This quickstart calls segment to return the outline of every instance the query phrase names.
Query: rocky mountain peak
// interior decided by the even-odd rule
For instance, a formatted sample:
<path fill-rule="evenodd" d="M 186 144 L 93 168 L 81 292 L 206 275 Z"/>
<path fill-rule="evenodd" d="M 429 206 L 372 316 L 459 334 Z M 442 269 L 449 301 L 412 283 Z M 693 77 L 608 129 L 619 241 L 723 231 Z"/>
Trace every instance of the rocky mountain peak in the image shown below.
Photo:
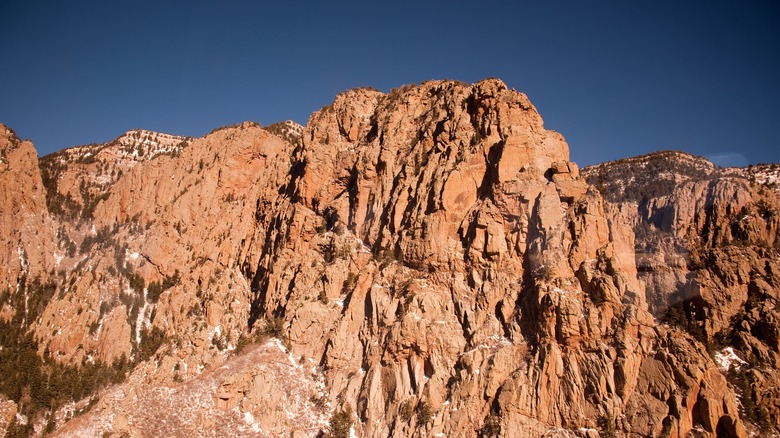
<path fill-rule="evenodd" d="M 19 140 L 15 132 L 11 128 L 4 124 L 0 122 L 0 141 L 3 147 L 3 149 L 7 149 L 10 145 L 14 144 L 18 144 Z"/>
<path fill-rule="evenodd" d="M 134 129 L 107 143 L 78 146 L 59 151 L 41 158 L 41 169 L 43 178 L 48 187 L 47 200 L 50 209 L 55 214 L 70 217 L 81 215 L 91 216 L 92 212 L 99 201 L 108 196 L 109 189 L 125 173 L 140 163 L 162 156 L 178 155 L 192 140 L 191 138 L 144 130 Z"/>
<path fill-rule="evenodd" d="M 119 146 L 126 154 L 130 154 L 137 159 L 143 159 L 150 160 L 161 154 L 168 154 L 180 152 L 182 148 L 186 146 L 191 139 L 190 138 L 168 134 L 138 129 L 128 131 L 128 132 L 107 144 L 108 147 L 115 146 Z"/>
<path fill-rule="evenodd" d="M 11 290 L 16 287 L 20 278 L 34 277 L 52 268 L 52 256 L 47 247 L 52 237 L 52 224 L 49 219 L 45 203 L 45 191 L 38 168 L 38 156 L 30 140 L 20 141 L 13 130 L 0 123 L 0 200 L 0 264 L 0 291 Z M 9 315 L 9 309 L 0 301 L 0 315 Z"/>
<path fill-rule="evenodd" d="M 8 156 L 11 151 L 19 146 L 21 143 L 15 132 L 4 124 L 0 123 L 0 166 L 8 166 Z"/>
<path fill-rule="evenodd" d="M 584 174 L 619 210 L 622 221 L 633 226 L 635 233 L 634 246 L 639 279 L 645 284 L 648 308 L 656 318 L 689 333 L 710 350 L 714 358 L 728 368 L 735 364 L 727 373 L 730 383 L 740 389 L 743 417 L 766 434 L 778 425 L 769 420 L 769 405 L 776 405 L 779 395 L 765 387 L 766 382 L 777 379 L 777 367 L 761 368 L 760 364 L 778 364 L 778 350 L 774 335 L 768 337 L 758 327 L 768 328 L 765 321 L 777 319 L 773 309 L 780 287 L 778 248 L 780 224 L 780 208 L 774 176 L 777 172 L 778 165 L 762 165 L 743 168 L 718 168 L 704 159 L 677 153 L 661 153 L 626 161 L 622 160 L 582 169 Z"/>
<path fill-rule="evenodd" d="M 119 167 L 126 168 L 132 167 L 139 161 L 152 159 L 161 154 L 174 154 L 180 152 L 191 140 L 190 138 L 139 129 L 129 131 L 113 140 L 100 144 L 93 144 L 69 148 L 54 154 L 58 157 L 61 163 L 70 162 L 94 163 L 98 161 L 102 163 L 114 164 Z"/>

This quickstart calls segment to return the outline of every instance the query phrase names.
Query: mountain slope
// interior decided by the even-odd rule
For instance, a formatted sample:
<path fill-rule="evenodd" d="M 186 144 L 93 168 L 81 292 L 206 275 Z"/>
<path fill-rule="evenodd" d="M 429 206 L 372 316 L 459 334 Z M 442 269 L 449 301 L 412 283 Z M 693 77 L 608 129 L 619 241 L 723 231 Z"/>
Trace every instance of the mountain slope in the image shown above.
<path fill-rule="evenodd" d="M 82 146 L 70 148 L 42 157 L 41 168 L 42 177 L 47 187 L 47 205 L 52 213 L 72 219 L 79 217 L 91 218 L 95 207 L 100 200 L 108 196 L 111 186 L 128 170 L 145 161 L 149 161 L 161 155 L 176 155 L 192 140 L 184 137 L 142 130 L 132 130 L 107 143 Z"/>
<path fill-rule="evenodd" d="M 433 81 L 384 93 L 369 89 L 349 90 L 312 115 L 305 129 L 289 124 L 263 128 L 251 122 L 224 128 L 180 145 L 174 153 L 132 162 L 89 196 L 70 195 L 77 207 L 57 211 L 54 192 L 67 197 L 64 181 L 74 174 L 87 184 L 106 174 L 106 165 L 92 167 L 57 156 L 40 160 L 50 204 L 36 209 L 57 238 L 42 246 L 58 256 L 36 268 L 47 287 L 32 288 L 17 274 L 3 299 L 3 319 L 13 325 L 20 314 L 21 290 L 31 290 L 45 306 L 22 328 L 40 374 L 64 373 L 88 380 L 97 391 L 58 393 L 45 379 L 31 404 L 19 394 L 9 394 L 30 426 L 17 422 L 10 428 L 42 431 L 47 426 L 64 434 L 144 434 L 143 413 L 107 394 L 136 394 L 165 419 L 180 408 L 174 397 L 155 403 L 153 394 L 208 394 L 186 418 L 220 418 L 164 432 L 168 434 L 205 436 L 250 433 L 240 416 L 295 436 L 317 436 L 328 417 L 333 434 L 351 431 L 359 436 L 596 436 L 600 433 L 639 436 L 746 436 L 744 404 L 696 334 L 654 318 L 661 295 L 677 293 L 647 283 L 645 254 L 636 254 L 640 221 L 691 226 L 664 229 L 666 233 L 708 233 L 707 249 L 745 232 L 750 246 L 762 239 L 766 262 L 773 254 L 777 233 L 774 218 L 726 229 L 721 224 L 746 207 L 748 216 L 758 209 L 759 190 L 747 180 L 700 188 L 698 177 L 669 176 L 670 184 L 644 203 L 614 198 L 604 186 L 590 187 L 570 158 L 562 135 L 545 129 L 541 118 L 526 96 L 493 79 L 473 84 Z M 323 395 L 307 395 L 322 417 L 305 424 L 296 421 L 301 411 L 268 409 L 267 399 L 281 400 L 293 390 L 268 384 L 265 391 L 253 390 L 258 374 L 243 365 L 260 350 L 245 347 L 269 336 L 281 340 L 293 361 L 313 370 L 309 379 L 325 383 Z M 658 215 L 694 204 L 700 198 L 714 206 L 704 216 Z M 723 318 L 712 311 L 699 324 L 707 334 L 720 332 Z M 76 409 L 66 403 L 82 398 L 93 406 L 88 414 L 63 425 Z M 738 209 L 720 208 L 726 195 L 745 186 Z M 223 392 L 222 365 L 238 373 L 231 390 Z M 268 351 L 255 360 L 290 362 Z M 37 388 L 27 376 L 17 376 L 21 387 Z M 37 162 L 17 166 L 36 175 Z M 21 342 L 7 340 L 8 348 L 20 348 Z M 766 349 L 769 335 L 756 337 Z M 123 163 L 117 155 L 106 163 Z"/>

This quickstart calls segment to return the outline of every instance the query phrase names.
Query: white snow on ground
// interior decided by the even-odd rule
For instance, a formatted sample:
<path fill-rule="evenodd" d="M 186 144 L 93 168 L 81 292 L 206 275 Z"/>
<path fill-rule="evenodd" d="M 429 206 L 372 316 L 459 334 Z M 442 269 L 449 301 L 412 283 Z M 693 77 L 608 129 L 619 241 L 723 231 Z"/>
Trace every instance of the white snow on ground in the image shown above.
<path fill-rule="evenodd" d="M 109 184 L 113 182 L 113 179 L 111 175 L 107 174 L 102 174 L 104 175 L 100 175 L 93 177 L 93 182 L 99 185 L 105 185 Z"/>
<path fill-rule="evenodd" d="M 287 349 L 281 341 L 281 340 L 277 338 L 273 338 L 268 342 L 271 344 L 275 346 L 281 351 L 284 353 L 288 353 Z M 294 359 L 290 356 L 288 358 L 293 364 L 295 363 Z"/>
<path fill-rule="evenodd" d="M 20 264 L 22 270 L 26 272 L 29 270 L 29 264 L 27 260 L 26 255 L 24 251 L 21 246 L 17 246 L 17 252 Z"/>
<path fill-rule="evenodd" d="M 95 332 L 94 337 L 95 340 L 99 339 L 100 334 L 102 330 L 103 323 L 105 319 L 106 318 L 99 318 L 98 327 Z"/>
<path fill-rule="evenodd" d="M 147 288 L 143 288 L 143 306 L 139 310 L 136 322 L 135 330 L 135 334 L 137 345 L 140 345 L 141 341 L 141 335 L 142 329 L 144 325 L 145 315 L 147 310 L 148 304 L 146 297 L 147 292 Z M 128 287 L 126 291 L 127 293 L 132 295 L 134 291 Z"/>
<path fill-rule="evenodd" d="M 23 426 L 27 425 L 27 421 L 28 421 L 27 417 L 17 412 L 15 415 L 16 422 L 20 425 L 24 425 Z"/>
<path fill-rule="evenodd" d="M 230 358 L 219 366 L 213 367 L 199 376 L 173 386 L 157 386 L 140 389 L 137 385 L 147 377 L 140 369 L 130 376 L 126 382 L 107 390 L 102 396 L 95 409 L 85 414 L 66 431 L 62 431 L 61 437 L 101 436 L 107 431 L 117 435 L 127 431 L 139 436 L 206 436 L 245 437 L 289 436 L 289 432 L 295 430 L 304 432 L 303 436 L 312 436 L 327 429 L 332 412 L 321 371 L 315 375 L 309 371 L 310 364 L 297 362 L 283 350 L 279 340 L 270 340 L 266 343 L 248 348 L 245 354 Z M 263 376 L 262 381 L 269 381 L 279 400 L 273 400 L 267 411 L 264 395 L 258 396 L 253 388 L 259 384 L 254 376 Z M 228 409 L 217 404 L 217 394 L 222 387 L 234 388 L 231 397 L 233 406 Z M 125 417 L 130 431 L 114 429 L 115 424 L 106 412 L 111 412 Z"/>
<path fill-rule="evenodd" d="M 737 356 L 732 347 L 727 347 L 714 354 L 714 360 L 718 365 L 721 370 L 725 372 L 730 370 L 732 366 L 738 371 L 742 366 L 748 365 L 748 363 Z"/>

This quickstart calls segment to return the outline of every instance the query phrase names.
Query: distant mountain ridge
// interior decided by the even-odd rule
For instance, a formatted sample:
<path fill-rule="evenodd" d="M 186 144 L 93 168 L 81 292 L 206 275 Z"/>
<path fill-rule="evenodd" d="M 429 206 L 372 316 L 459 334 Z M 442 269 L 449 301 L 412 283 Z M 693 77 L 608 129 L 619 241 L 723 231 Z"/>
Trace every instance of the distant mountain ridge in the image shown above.
<path fill-rule="evenodd" d="M 611 161 L 583 168 L 582 173 L 589 183 L 594 185 L 611 201 L 641 201 L 642 197 L 651 197 L 669 193 L 672 189 L 683 181 L 728 176 L 742 177 L 767 187 L 780 193 L 780 164 L 763 164 L 740 167 L 723 168 L 715 165 L 704 157 L 696 156 L 680 151 L 661 151 L 653 153 Z"/>
<path fill-rule="evenodd" d="M 62 162 L 73 162 L 80 163 L 100 161 L 104 163 L 113 163 L 127 168 L 142 160 L 150 160 L 162 154 L 173 154 L 177 153 L 190 142 L 192 138 L 139 129 L 133 129 L 106 143 L 70 147 L 47 155 L 47 157 L 56 157 Z"/>
<path fill-rule="evenodd" d="M 106 197 L 111 186 L 127 171 L 141 162 L 151 160 L 161 155 L 176 155 L 193 139 L 186 137 L 178 136 L 139 129 L 129 131 L 111 141 L 101 144 L 92 144 L 67 148 L 40 158 L 42 175 L 47 188 L 47 200 L 49 208 L 54 211 L 72 216 L 81 215 L 90 216 L 97 202 Z"/>

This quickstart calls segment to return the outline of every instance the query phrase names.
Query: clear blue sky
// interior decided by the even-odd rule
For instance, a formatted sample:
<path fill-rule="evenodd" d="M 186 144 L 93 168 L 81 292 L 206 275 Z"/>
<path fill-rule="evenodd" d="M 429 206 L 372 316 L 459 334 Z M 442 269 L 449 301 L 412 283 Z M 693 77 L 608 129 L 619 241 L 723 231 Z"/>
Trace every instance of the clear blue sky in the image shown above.
<path fill-rule="evenodd" d="M 780 161 L 780 1 L 698 1 L 652 2 L 600 1 L 470 2 L 429 0 L 381 2 L 138 1 L 71 2 L 26 0 L 0 2 L 0 121 L 12 127 L 21 138 L 30 138 L 43 155 L 65 147 L 113 139 L 129 129 L 140 128 L 198 137 L 219 126 L 250 120 L 266 124 L 290 118 L 304 125 L 313 111 L 331 102 L 337 92 L 364 85 L 386 90 L 408 83 L 447 78 L 471 82 L 494 76 L 530 96 L 549 128 L 562 132 L 569 144 L 573 160 L 583 165 L 665 149 L 677 149 L 717 159 L 722 165 Z"/>

